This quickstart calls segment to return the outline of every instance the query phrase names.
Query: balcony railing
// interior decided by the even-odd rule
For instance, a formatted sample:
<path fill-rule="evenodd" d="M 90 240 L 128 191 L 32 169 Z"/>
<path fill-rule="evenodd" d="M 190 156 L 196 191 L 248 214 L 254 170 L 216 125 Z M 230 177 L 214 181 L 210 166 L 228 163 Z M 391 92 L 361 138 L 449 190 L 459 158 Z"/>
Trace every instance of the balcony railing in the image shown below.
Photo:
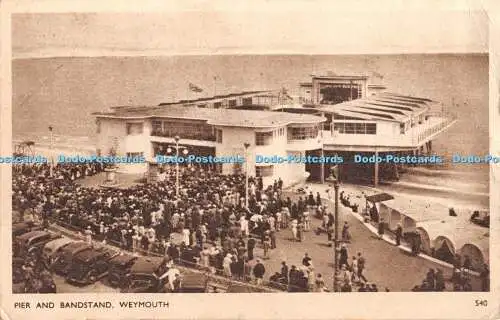
<path fill-rule="evenodd" d="M 209 141 L 216 141 L 216 137 L 215 134 L 209 133 L 191 132 L 185 131 L 181 133 L 182 132 L 174 132 L 156 131 L 152 131 L 150 136 L 173 138 L 177 135 L 182 137 L 184 139 L 196 140 Z"/>
<path fill-rule="evenodd" d="M 449 117 L 447 118 L 435 125 L 426 129 L 420 133 L 418 135 L 418 141 L 419 143 L 429 137 L 439 132 L 445 128 L 449 125 L 454 121 L 457 119 L 453 117 Z"/>

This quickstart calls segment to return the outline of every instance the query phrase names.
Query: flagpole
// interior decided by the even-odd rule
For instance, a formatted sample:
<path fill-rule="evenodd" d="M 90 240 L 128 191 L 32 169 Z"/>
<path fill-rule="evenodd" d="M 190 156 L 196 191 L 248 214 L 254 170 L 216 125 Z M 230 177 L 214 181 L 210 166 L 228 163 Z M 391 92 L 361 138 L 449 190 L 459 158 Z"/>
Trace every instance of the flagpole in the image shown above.
<path fill-rule="evenodd" d="M 215 76 L 213 77 L 214 83 L 214 96 L 218 95 L 217 94 L 217 76 Z"/>

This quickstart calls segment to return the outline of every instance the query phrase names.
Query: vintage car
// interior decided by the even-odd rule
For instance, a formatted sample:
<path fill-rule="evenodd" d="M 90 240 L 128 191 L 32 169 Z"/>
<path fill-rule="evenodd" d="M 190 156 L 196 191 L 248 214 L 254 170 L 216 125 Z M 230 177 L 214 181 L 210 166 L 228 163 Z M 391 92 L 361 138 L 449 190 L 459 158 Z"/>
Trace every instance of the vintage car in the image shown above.
<path fill-rule="evenodd" d="M 108 280 L 109 284 L 114 287 L 122 287 L 126 280 L 127 274 L 129 273 L 132 266 L 138 258 L 128 254 L 121 254 L 116 256 L 109 261 L 109 265 Z"/>
<path fill-rule="evenodd" d="M 84 285 L 86 285 L 94 283 L 108 274 L 109 266 L 109 260 L 119 254 L 119 251 L 114 251 L 104 248 L 93 248 L 90 250 L 85 250 L 78 253 L 73 257 L 72 262 L 68 270 L 66 277 L 66 282 Z"/>
<path fill-rule="evenodd" d="M 490 225 L 490 215 L 489 211 L 481 211 L 477 210 L 473 212 L 470 218 L 470 221 L 475 224 L 485 227 L 489 227 Z"/>
<path fill-rule="evenodd" d="M 36 257 L 40 254 L 42 249 L 45 244 L 51 241 L 62 237 L 61 235 L 55 234 L 46 231 L 36 230 L 38 231 L 33 231 L 17 236 L 13 244 L 14 248 L 14 255 L 22 258 L 29 257 Z"/>
<path fill-rule="evenodd" d="M 12 260 L 12 292 L 15 293 L 25 293 L 25 273 L 23 269 L 24 263 L 25 265 L 25 260 L 22 258 L 18 258 L 14 257 Z"/>
<path fill-rule="evenodd" d="M 202 273 L 196 272 L 187 272 L 181 275 L 181 286 L 179 292 L 186 293 L 203 293 L 207 291 L 207 286 L 209 282 L 208 276 Z"/>
<path fill-rule="evenodd" d="M 70 244 L 74 242 L 74 241 L 68 238 L 64 237 L 63 237 L 51 241 L 45 244 L 45 245 L 42 250 L 41 257 L 42 261 L 46 268 L 49 268 L 53 261 L 57 253 L 58 253 L 65 247 Z"/>
<path fill-rule="evenodd" d="M 30 221 L 26 221 L 28 222 L 22 222 L 14 223 L 12 226 L 12 236 L 14 240 L 16 237 L 31 231 L 41 230 L 44 228 L 41 226 L 37 225 Z"/>
<path fill-rule="evenodd" d="M 12 261 L 12 293 L 56 293 L 56 285 L 50 273 L 46 271 L 42 271 L 41 273 L 35 273 L 30 277 L 28 277 L 28 272 L 24 268 L 26 261 L 22 258 L 18 258 L 14 257 Z"/>
<path fill-rule="evenodd" d="M 79 242 L 74 242 L 67 245 L 57 252 L 52 258 L 52 262 L 48 268 L 57 274 L 62 275 L 66 275 L 68 270 L 70 267 L 72 262 L 75 255 L 83 251 L 90 250 L 93 248 L 87 243 L 82 241 L 77 241 Z"/>
<path fill-rule="evenodd" d="M 122 292 L 133 293 L 149 293 L 166 292 L 164 287 L 167 280 L 167 275 L 168 269 L 165 258 L 157 257 L 139 257 L 132 266 L 129 273 L 126 278 L 125 285 L 122 289 Z"/>

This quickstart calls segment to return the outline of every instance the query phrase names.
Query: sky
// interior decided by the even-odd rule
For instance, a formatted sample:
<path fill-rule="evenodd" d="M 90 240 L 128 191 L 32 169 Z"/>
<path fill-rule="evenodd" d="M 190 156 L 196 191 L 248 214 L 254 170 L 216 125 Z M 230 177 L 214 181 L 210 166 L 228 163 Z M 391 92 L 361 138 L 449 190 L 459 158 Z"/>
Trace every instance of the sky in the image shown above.
<path fill-rule="evenodd" d="M 97 7 L 84 7 L 61 5 L 55 8 L 64 12 L 42 13 L 50 10 L 50 6 L 15 7 L 12 16 L 12 53 L 14 58 L 48 57 L 54 56 L 135 55 L 231 54 L 267 54 L 272 53 L 307 54 L 429 53 L 488 52 L 488 15 L 481 6 L 468 1 L 372 1 L 352 1 L 353 6 L 346 6 L 343 2 L 316 0 L 302 1 L 294 0 L 254 1 L 251 7 L 248 2 L 215 0 L 209 6 L 206 1 L 185 2 L 192 4 L 173 8 L 148 6 L 146 2 L 140 7 L 114 7 L 108 10 Z M 42 4 L 51 2 L 40 0 Z"/>

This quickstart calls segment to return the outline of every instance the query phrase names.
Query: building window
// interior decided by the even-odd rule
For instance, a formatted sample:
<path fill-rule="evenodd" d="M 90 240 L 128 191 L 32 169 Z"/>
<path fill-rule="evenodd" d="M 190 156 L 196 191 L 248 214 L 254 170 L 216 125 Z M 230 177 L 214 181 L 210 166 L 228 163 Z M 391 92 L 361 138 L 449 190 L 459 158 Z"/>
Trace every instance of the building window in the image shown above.
<path fill-rule="evenodd" d="M 289 128 L 289 140 L 299 140 L 312 139 L 317 137 L 319 132 L 319 130 L 317 126 L 312 126 L 314 127 L 295 127 Z"/>
<path fill-rule="evenodd" d="M 126 155 L 126 157 L 132 158 L 133 157 L 143 157 L 144 153 L 142 152 L 127 152 Z"/>
<path fill-rule="evenodd" d="M 274 168 L 273 164 L 268 166 L 256 166 L 255 170 L 257 178 L 258 177 L 268 177 L 273 176 Z"/>
<path fill-rule="evenodd" d="M 400 134 L 405 134 L 406 130 L 406 124 L 404 123 L 400 123 Z"/>
<path fill-rule="evenodd" d="M 229 99 L 228 106 L 231 107 L 236 107 L 237 105 L 237 100 L 235 99 L 231 99 L 230 101 Z"/>
<path fill-rule="evenodd" d="M 377 127 L 376 123 L 364 123 L 346 122 L 348 123 L 340 122 L 335 122 L 334 125 L 334 130 L 341 134 L 376 134 L 377 128 Z"/>
<path fill-rule="evenodd" d="M 197 108 L 206 108 L 206 104 L 201 104 L 197 106 L 199 107 Z"/>
<path fill-rule="evenodd" d="M 221 129 L 217 129 L 215 130 L 216 132 L 216 142 L 218 143 L 222 143 L 223 141 L 223 133 Z"/>
<path fill-rule="evenodd" d="M 101 122 L 102 121 L 98 120 L 96 122 L 96 133 L 99 134 L 101 133 Z"/>
<path fill-rule="evenodd" d="M 272 144 L 273 137 L 273 133 L 272 131 L 270 132 L 256 132 L 256 145 L 259 146 L 269 145 Z"/>
<path fill-rule="evenodd" d="M 143 123 L 128 123 L 126 124 L 127 130 L 127 135 L 139 135 L 143 133 Z"/>
<path fill-rule="evenodd" d="M 243 98 L 242 100 L 242 104 L 245 105 L 251 105 L 253 104 L 252 97 L 247 97 L 249 98 Z"/>
<path fill-rule="evenodd" d="M 152 134 L 155 135 L 161 135 L 163 133 L 162 122 L 162 121 L 157 120 L 153 120 L 152 123 Z"/>
<path fill-rule="evenodd" d="M 153 136 L 172 137 L 178 136 L 182 139 L 188 139 L 210 141 L 216 141 L 215 132 L 212 126 L 208 125 L 204 122 L 198 121 L 166 120 L 163 121 L 159 120 L 154 120 L 152 124 L 153 128 L 151 135 Z"/>
<path fill-rule="evenodd" d="M 214 102 L 213 105 L 214 108 L 217 109 L 222 107 L 222 102 Z"/>

